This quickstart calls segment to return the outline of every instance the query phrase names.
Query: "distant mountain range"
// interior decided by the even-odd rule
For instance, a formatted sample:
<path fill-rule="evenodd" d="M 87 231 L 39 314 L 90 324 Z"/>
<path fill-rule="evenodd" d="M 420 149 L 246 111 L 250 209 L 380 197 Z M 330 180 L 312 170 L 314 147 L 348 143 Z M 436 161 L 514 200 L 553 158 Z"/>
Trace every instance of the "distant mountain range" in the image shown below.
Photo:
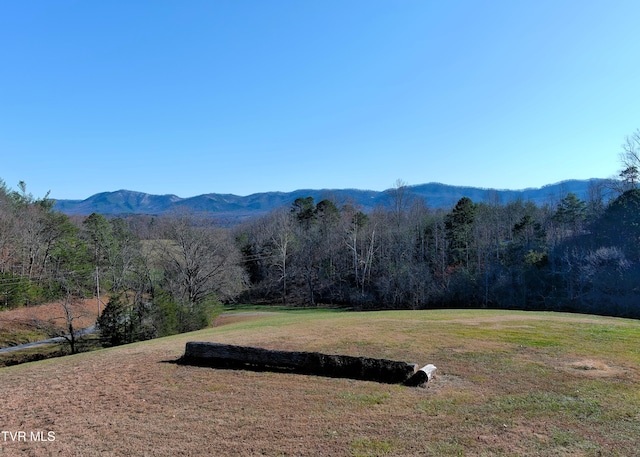
<path fill-rule="evenodd" d="M 291 192 L 268 192 L 242 196 L 230 194 L 205 194 L 188 198 L 181 198 L 175 195 L 154 195 L 126 190 L 121 190 L 96 194 L 84 200 L 57 200 L 53 209 L 68 215 L 88 215 L 95 212 L 105 215 L 120 216 L 136 214 L 153 215 L 160 215 L 179 210 L 187 210 L 195 213 L 204 214 L 226 222 L 236 222 L 249 218 L 265 214 L 277 208 L 290 205 L 299 197 L 313 197 L 316 203 L 328 197 L 339 205 L 350 203 L 369 213 L 376 207 L 389 205 L 391 189 L 384 191 L 374 191 L 351 189 L 327 190 L 302 189 Z M 406 194 L 409 198 L 423 198 L 429 208 L 452 208 L 460 198 L 467 197 L 476 202 L 498 201 L 504 204 L 519 199 L 541 205 L 547 203 L 555 204 L 568 193 L 573 193 L 583 200 L 587 200 L 591 189 L 605 184 L 607 180 L 600 179 L 570 180 L 537 188 L 530 188 L 522 190 L 503 190 L 447 185 L 439 183 L 431 183 L 408 186 Z"/>

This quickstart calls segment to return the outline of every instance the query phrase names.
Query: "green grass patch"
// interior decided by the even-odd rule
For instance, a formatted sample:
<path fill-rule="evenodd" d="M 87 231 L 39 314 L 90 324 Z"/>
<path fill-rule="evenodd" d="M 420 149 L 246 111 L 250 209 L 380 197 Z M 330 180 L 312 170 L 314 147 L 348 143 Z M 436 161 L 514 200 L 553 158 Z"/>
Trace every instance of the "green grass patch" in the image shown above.
<path fill-rule="evenodd" d="M 584 421 L 597 420 L 600 416 L 602 409 L 597 401 L 589 397 L 575 396 L 545 391 L 539 391 L 515 395 L 506 395 L 494 398 L 485 407 L 488 414 L 500 415 L 506 419 L 514 417 L 523 417 L 528 419 L 554 416 L 558 419 L 565 421 Z"/>
<path fill-rule="evenodd" d="M 467 448 L 457 436 L 449 436 L 442 440 L 427 445 L 427 450 L 431 452 L 426 455 L 441 456 L 464 456 Z"/>
<path fill-rule="evenodd" d="M 563 344 L 560 342 L 552 339 L 546 338 L 545 339 L 533 336 L 532 335 L 520 334 L 510 331 L 502 336 L 503 340 L 516 345 L 523 347 L 545 348 L 561 346 Z"/>
<path fill-rule="evenodd" d="M 232 303 L 234 304 L 228 304 L 223 306 L 223 313 L 250 312 L 289 312 L 305 314 L 313 314 L 317 312 L 347 312 L 348 310 L 342 307 L 331 307 L 327 306 L 317 307 L 301 307 L 297 306 L 275 305 L 251 304 L 244 303 L 242 304 Z"/>
<path fill-rule="evenodd" d="M 47 332 L 29 329 L 14 329 L 16 330 L 5 331 L 0 331 L 0 348 L 10 347 L 13 346 L 29 343 L 46 339 L 50 337 Z"/>
<path fill-rule="evenodd" d="M 355 457 L 372 457 L 388 455 L 392 452 L 394 446 L 392 442 L 388 440 L 382 440 L 366 438 L 353 440 L 350 446 L 350 454 Z"/>

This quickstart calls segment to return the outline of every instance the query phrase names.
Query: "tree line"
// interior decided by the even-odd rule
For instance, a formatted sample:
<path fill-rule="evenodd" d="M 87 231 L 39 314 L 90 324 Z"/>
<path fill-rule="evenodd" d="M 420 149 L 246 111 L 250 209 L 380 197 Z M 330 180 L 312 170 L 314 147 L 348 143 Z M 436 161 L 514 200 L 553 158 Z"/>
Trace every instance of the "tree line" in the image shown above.
<path fill-rule="evenodd" d="M 290 209 L 283 209 L 239 227 L 237 237 L 251 285 L 245 293 L 247 299 L 306 305 L 327 304 L 346 305 L 360 309 L 468 307 L 574 311 L 636 317 L 640 315 L 638 279 L 640 275 L 640 190 L 631 187 L 606 204 L 603 189 L 593 189 L 593 199 L 585 201 L 570 193 L 553 204 L 537 206 L 529 202 L 474 202 L 465 196 L 449 210 L 430 210 L 423 200 L 411 196 L 409 187 L 400 186 L 389 193 L 389 204 L 367 215 L 347 204 L 339 207 L 329 199 L 315 203 L 311 197 L 297 199 Z"/>
<path fill-rule="evenodd" d="M 296 199 L 291 205 L 232 227 L 219 227 L 211 218 L 190 214 L 109 218 L 95 213 L 85 217 L 72 217 L 53 211 L 53 200 L 31 196 L 22 182 L 16 192 L 0 181 L 0 309 L 58 300 L 70 305 L 81 298 L 102 294 L 106 304 L 98 323 L 106 344 L 118 344 L 197 329 L 209 325 L 223 302 L 243 301 L 302 306 L 332 305 L 363 309 L 413 309 L 470 307 L 508 309 L 570 311 L 640 318 L 640 192 L 638 179 L 640 134 L 637 130 L 626 142 L 621 156 L 623 169 L 610 188 L 593 187 L 585 200 L 570 192 L 541 206 L 522 200 L 503 203 L 490 194 L 482 203 L 463 198 L 446 210 L 429 208 L 428 203 L 411 193 L 411 188 L 400 181 L 388 193 L 387 203 L 367 214 L 353 204 L 328 197 L 317 202 L 311 197 Z"/>
<path fill-rule="evenodd" d="M 411 194 L 411 188 L 400 181 L 388 193 L 387 203 L 367 215 L 348 202 L 337 202 L 329 198 L 316 202 L 310 197 L 296 199 L 290 208 L 283 208 L 262 218 L 250 221 L 235 230 L 250 286 L 244 293 L 244 299 L 300 305 L 335 304 L 361 309 L 402 308 L 420 309 L 473 307 L 508 309 L 570 311 L 640 318 L 640 129 L 625 139 L 620 156 L 623 171 L 606 186 L 594 184 L 584 200 L 569 192 L 542 206 L 520 200 L 503 203 L 490 192 L 483 203 L 462 198 L 448 210 L 431 209 L 424 200 Z"/>
<path fill-rule="evenodd" d="M 73 352 L 75 339 L 74 321 L 80 316 L 81 308 L 76 304 L 83 298 L 101 296 L 105 303 L 97 323 L 105 344 L 115 345 L 198 329 L 210 324 L 224 301 L 235 299 L 248 285 L 238 250 L 230 232 L 188 214 L 180 214 L 159 218 L 108 218 L 96 213 L 83 217 L 70 217 L 52 210 L 54 202 L 47 197 L 35 198 L 27 192 L 25 183 L 20 182 L 18 191 L 11 190 L 0 180 L 0 310 L 55 301 L 61 303 L 61 315 L 66 319 L 69 341 Z"/>

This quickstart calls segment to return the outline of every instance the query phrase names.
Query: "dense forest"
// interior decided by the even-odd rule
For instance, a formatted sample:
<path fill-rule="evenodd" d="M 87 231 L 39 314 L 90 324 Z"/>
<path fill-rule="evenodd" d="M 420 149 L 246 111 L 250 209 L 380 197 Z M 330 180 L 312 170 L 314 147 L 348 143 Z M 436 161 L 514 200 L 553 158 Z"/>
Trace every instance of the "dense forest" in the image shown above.
<path fill-rule="evenodd" d="M 16 192 L 0 181 L 0 310 L 56 300 L 69 304 L 81 298 L 101 294 L 107 304 L 98 323 L 107 344 L 118 344 L 196 329 L 209 324 L 221 302 L 244 301 L 302 306 L 333 305 L 357 309 L 470 307 L 581 312 L 640 318 L 640 194 L 636 150 L 637 131 L 623 154 L 623 170 L 610 187 L 594 187 L 585 201 L 571 192 L 542 206 L 523 201 L 474 201 L 464 197 L 448 210 L 432 210 L 425 201 L 412 195 L 411 188 L 400 182 L 388 194 L 388 203 L 366 214 L 349 202 L 300 198 L 272 213 L 232 227 L 220 227 L 210 218 L 186 213 L 160 217 L 146 216 L 108 218 L 99 214 L 72 217 L 53 211 L 53 200 L 31 196 L 22 182 Z"/>
<path fill-rule="evenodd" d="M 540 207 L 526 202 L 474 202 L 464 197 L 449 211 L 431 211 L 423 200 L 413 199 L 408 188 L 400 186 L 389 193 L 389 204 L 367 215 L 348 205 L 339 206 L 326 200 L 316 203 L 310 198 L 296 200 L 292 206 L 238 228 L 235 238 L 239 243 L 251 287 L 245 292 L 247 299 L 311 305 L 322 303 L 346 305 L 360 309 L 397 308 L 470 307 L 576 311 L 612 315 L 640 317 L 640 281 L 640 190 L 630 187 L 605 204 L 607 189 L 593 189 L 592 198 L 585 202 L 570 192 L 556 203 Z"/>

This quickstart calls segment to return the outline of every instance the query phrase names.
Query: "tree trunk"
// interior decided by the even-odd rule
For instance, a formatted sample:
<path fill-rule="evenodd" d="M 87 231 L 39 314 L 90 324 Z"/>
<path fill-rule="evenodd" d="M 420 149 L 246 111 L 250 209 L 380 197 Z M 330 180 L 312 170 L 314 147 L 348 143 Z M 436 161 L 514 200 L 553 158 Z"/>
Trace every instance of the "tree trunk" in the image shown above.
<path fill-rule="evenodd" d="M 427 383 L 427 382 L 431 381 L 434 376 L 437 369 L 435 365 L 429 364 L 416 371 L 415 374 L 404 383 L 405 385 L 415 387 L 424 387 Z"/>
<path fill-rule="evenodd" d="M 414 375 L 417 365 L 398 361 L 341 355 L 331 355 L 314 352 L 292 352 L 205 342 L 187 342 L 185 353 L 179 362 L 194 365 L 215 367 L 281 371 L 331 377 L 339 377 L 372 381 L 384 383 L 404 383 Z"/>

